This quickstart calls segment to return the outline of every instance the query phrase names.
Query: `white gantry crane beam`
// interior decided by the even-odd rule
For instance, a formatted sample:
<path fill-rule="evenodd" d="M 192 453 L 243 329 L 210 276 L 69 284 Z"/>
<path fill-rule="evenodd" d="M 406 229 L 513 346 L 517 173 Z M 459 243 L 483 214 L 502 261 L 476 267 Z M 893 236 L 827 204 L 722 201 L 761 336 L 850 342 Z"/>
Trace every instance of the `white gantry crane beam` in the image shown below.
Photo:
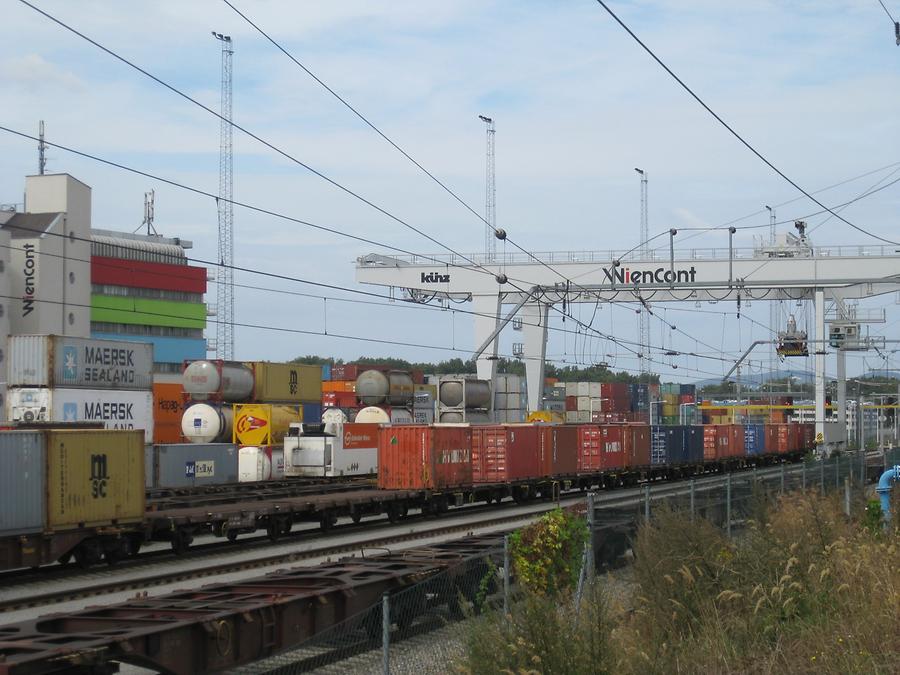
<path fill-rule="evenodd" d="M 495 157 L 495 124 L 493 119 L 483 115 L 478 115 L 479 119 L 486 124 L 486 176 L 485 199 L 485 230 L 484 253 L 487 259 L 491 261 L 495 260 L 497 249 L 495 233 L 496 229 L 496 185 L 495 180 L 496 176 Z"/>
<path fill-rule="evenodd" d="M 638 253 L 610 252 L 553 252 L 533 254 L 553 269 L 522 256 L 511 256 L 503 271 L 510 282 L 500 285 L 496 278 L 454 256 L 388 256 L 375 254 L 359 257 L 356 266 L 357 282 L 404 289 L 413 297 L 447 296 L 472 300 L 476 345 L 491 339 L 500 318 L 498 295 L 509 305 L 525 300 L 522 311 L 529 410 L 540 409 L 549 308 L 556 303 L 637 302 L 642 300 L 654 302 L 748 300 L 812 300 L 815 304 L 816 413 L 817 433 L 825 433 L 824 385 L 826 333 L 825 324 L 825 303 L 839 297 L 843 301 L 900 291 L 900 257 L 894 247 L 880 246 L 813 247 L 805 240 L 793 239 L 776 246 L 753 249 L 732 248 L 671 251 L 669 256 L 647 259 Z M 478 360 L 479 377 L 490 378 L 493 350 L 487 349 Z M 495 274 L 500 269 L 476 255 L 471 258 Z M 577 279 L 578 287 L 570 285 L 568 294 L 563 279 Z"/>

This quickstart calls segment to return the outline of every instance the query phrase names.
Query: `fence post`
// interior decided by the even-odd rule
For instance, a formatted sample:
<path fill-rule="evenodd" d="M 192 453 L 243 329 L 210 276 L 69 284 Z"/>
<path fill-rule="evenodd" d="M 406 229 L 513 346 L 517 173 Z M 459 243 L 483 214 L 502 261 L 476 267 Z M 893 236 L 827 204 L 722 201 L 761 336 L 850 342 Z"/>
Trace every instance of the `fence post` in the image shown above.
<path fill-rule="evenodd" d="M 695 517 L 695 479 L 691 477 L 690 482 L 690 512 L 691 520 L 693 521 Z"/>
<path fill-rule="evenodd" d="M 731 503 L 732 483 L 732 474 L 728 472 L 726 479 L 726 530 L 728 538 L 731 539 L 731 517 L 732 507 Z"/>
<path fill-rule="evenodd" d="M 587 572 L 591 574 L 595 573 L 595 562 L 594 558 L 595 552 L 595 496 L 593 492 L 589 492 L 587 496 L 587 521 L 589 530 L 588 543 L 588 547 L 586 562 Z"/>
<path fill-rule="evenodd" d="M 509 612 L 509 600 L 510 578 L 510 564 L 509 541 L 509 535 L 504 535 L 504 542 L 503 587 L 503 608 L 504 616 L 508 616 Z"/>
<path fill-rule="evenodd" d="M 849 518 L 851 515 L 851 494 L 850 477 L 846 476 L 844 480 L 844 503 L 845 513 Z"/>
<path fill-rule="evenodd" d="M 646 484 L 644 487 L 644 513 L 645 521 L 649 521 L 650 517 L 650 485 Z"/>
<path fill-rule="evenodd" d="M 839 490 L 840 484 L 840 456 L 838 453 L 835 457 L 835 488 Z"/>
<path fill-rule="evenodd" d="M 806 488 L 806 469 L 807 461 L 808 460 L 804 459 L 801 464 L 802 487 L 805 491 Z"/>
<path fill-rule="evenodd" d="M 780 466 L 780 493 L 783 495 L 785 491 L 785 465 L 783 462 Z"/>
<path fill-rule="evenodd" d="M 825 472 L 825 461 L 826 461 L 823 457 L 820 461 L 820 489 L 823 495 L 825 491 L 825 478 L 824 480 Z"/>
<path fill-rule="evenodd" d="M 386 591 L 382 597 L 382 638 L 383 664 L 383 675 L 390 675 L 390 663 L 389 659 L 390 637 L 390 618 L 389 595 Z"/>

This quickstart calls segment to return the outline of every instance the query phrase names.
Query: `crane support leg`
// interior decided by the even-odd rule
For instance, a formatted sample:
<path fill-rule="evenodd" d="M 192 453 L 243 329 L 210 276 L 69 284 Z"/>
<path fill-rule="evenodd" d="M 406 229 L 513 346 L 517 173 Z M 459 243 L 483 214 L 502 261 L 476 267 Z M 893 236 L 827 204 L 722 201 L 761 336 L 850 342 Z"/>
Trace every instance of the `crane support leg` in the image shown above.
<path fill-rule="evenodd" d="M 483 346 L 476 355 L 477 378 L 493 382 L 496 372 L 496 356 L 498 352 L 501 315 L 501 300 L 499 295 L 482 295 L 474 296 L 472 300 L 473 309 L 475 313 L 474 322 L 475 342 Z"/>
<path fill-rule="evenodd" d="M 846 377 L 846 353 L 843 349 L 838 349 L 836 354 L 837 386 L 837 416 L 839 433 L 838 438 L 846 446 L 848 440 L 847 431 L 847 422 Z"/>
<path fill-rule="evenodd" d="M 827 345 L 827 336 L 825 322 L 825 295 L 823 289 L 816 289 L 814 293 L 815 325 L 816 344 L 815 357 L 815 421 L 817 438 L 825 438 L 825 349 Z"/>
<path fill-rule="evenodd" d="M 527 302 L 522 311 L 523 317 L 524 351 L 528 405 L 528 411 L 536 411 L 541 409 L 541 404 L 544 380 L 549 305 L 541 302 Z"/>

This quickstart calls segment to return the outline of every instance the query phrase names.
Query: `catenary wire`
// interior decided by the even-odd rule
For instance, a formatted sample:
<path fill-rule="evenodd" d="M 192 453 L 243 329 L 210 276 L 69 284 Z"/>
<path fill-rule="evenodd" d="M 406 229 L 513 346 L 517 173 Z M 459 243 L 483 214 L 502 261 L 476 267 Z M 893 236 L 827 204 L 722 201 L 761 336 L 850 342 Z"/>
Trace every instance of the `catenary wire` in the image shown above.
<path fill-rule="evenodd" d="M 784 180 L 821 208 L 826 210 L 844 223 L 864 234 L 873 238 L 892 245 L 900 245 L 899 242 L 882 237 L 866 230 L 839 215 L 833 211 L 784 173 L 762 154 L 721 117 L 701 98 L 630 29 L 609 6 L 604 0 L 597 0 L 598 3 L 651 57 L 659 65 L 693 98 L 719 123 L 727 130 L 743 145 Z"/>

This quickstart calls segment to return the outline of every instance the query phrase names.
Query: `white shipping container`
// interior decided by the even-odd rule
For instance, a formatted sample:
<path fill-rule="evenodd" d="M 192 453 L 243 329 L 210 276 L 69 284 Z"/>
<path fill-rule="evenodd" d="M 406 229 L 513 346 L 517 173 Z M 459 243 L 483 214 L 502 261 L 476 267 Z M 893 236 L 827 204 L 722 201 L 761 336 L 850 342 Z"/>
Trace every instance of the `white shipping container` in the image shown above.
<path fill-rule="evenodd" d="M 588 411 L 584 411 L 580 410 L 576 412 L 576 423 L 591 423 L 591 413 Z"/>
<path fill-rule="evenodd" d="M 590 397 L 590 382 L 577 382 L 577 396 L 582 397 Z"/>
<path fill-rule="evenodd" d="M 95 339 L 50 335 L 14 335 L 9 338 L 8 385 L 16 387 L 81 388 L 91 389 L 148 390 L 152 389 L 153 345 L 148 343 Z"/>
<path fill-rule="evenodd" d="M 578 396 L 578 384 L 575 382 L 565 382 L 565 394 L 568 398 L 568 396 Z"/>
<path fill-rule="evenodd" d="M 328 477 L 335 477 L 376 474 L 378 458 L 377 437 L 378 425 L 362 424 L 345 424 L 336 429 L 334 435 L 294 436 L 285 436 L 284 455 L 285 476 Z"/>
<path fill-rule="evenodd" d="M 577 399 L 577 411 L 590 411 L 591 407 L 591 400 L 589 396 L 579 396 Z"/>
<path fill-rule="evenodd" d="M 578 411 L 566 411 L 565 416 L 566 414 L 566 423 L 578 423 Z"/>
<path fill-rule="evenodd" d="M 601 398 L 601 384 L 598 382 L 592 382 L 588 384 L 590 393 L 589 394 L 591 398 Z"/>
<path fill-rule="evenodd" d="M 151 391 L 126 391 L 77 389 L 13 388 L 8 391 L 7 404 L 7 413 L 9 421 L 40 422 L 103 422 L 106 429 L 144 429 L 146 443 L 153 443 L 153 396 Z"/>

